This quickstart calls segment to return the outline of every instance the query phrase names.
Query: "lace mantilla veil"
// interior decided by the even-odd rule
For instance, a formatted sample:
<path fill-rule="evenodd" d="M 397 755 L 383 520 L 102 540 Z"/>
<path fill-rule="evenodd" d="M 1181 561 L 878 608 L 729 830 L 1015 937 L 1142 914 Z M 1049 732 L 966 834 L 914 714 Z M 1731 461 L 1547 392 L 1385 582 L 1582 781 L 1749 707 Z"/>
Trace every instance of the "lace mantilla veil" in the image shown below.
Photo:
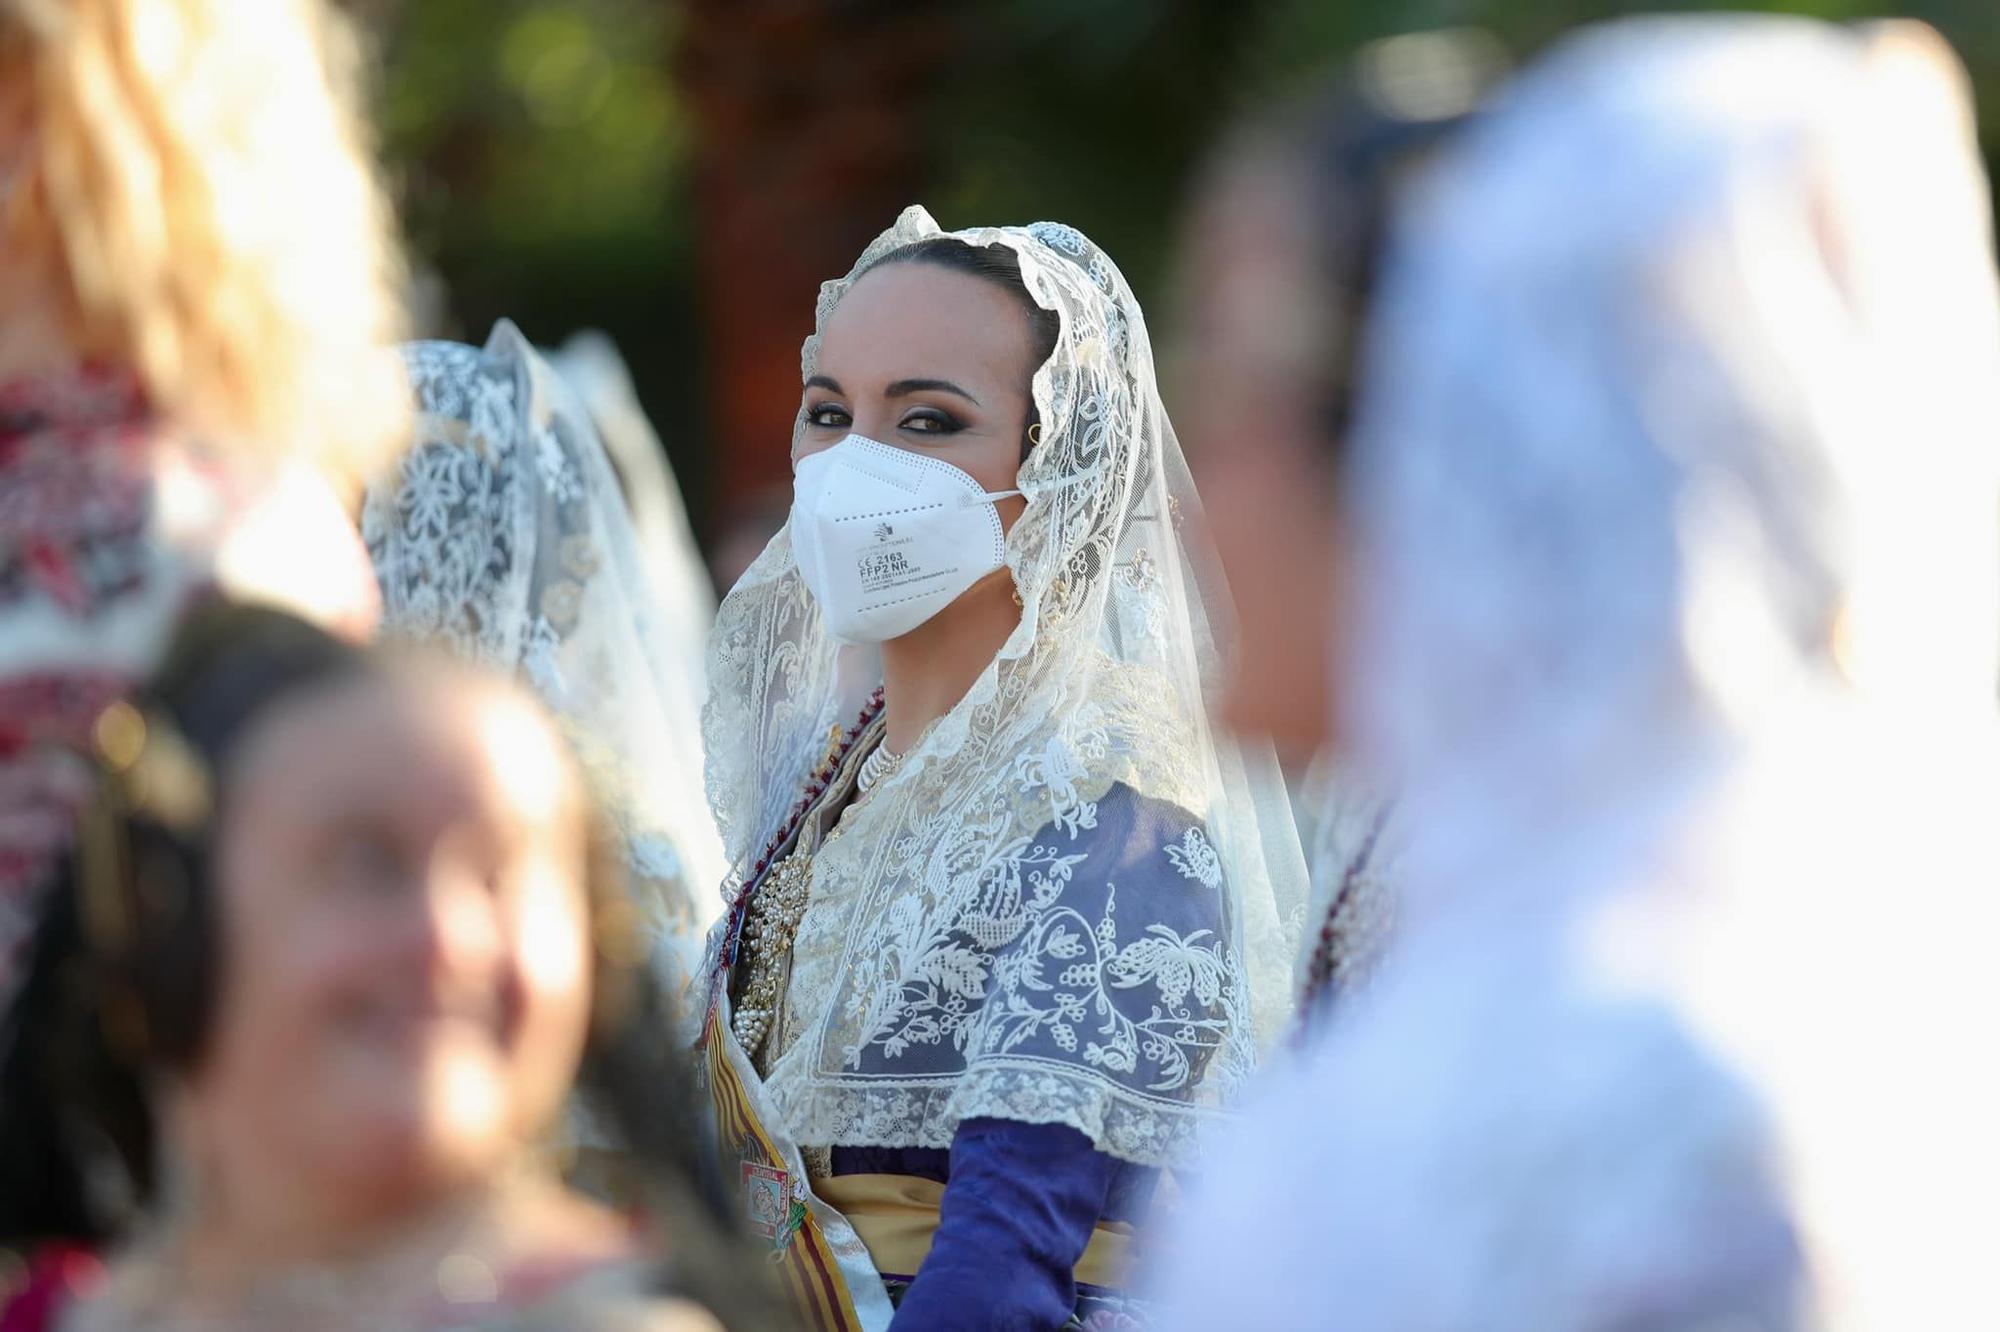
<path fill-rule="evenodd" d="M 800 1143 L 948 1147 L 957 1122 L 976 1115 L 1073 1125 L 1109 1154 L 1146 1165 L 1184 1160 L 1205 1118 L 1234 1093 L 1287 1017 L 1305 874 L 1281 776 L 1269 749 L 1243 749 L 1215 733 L 1209 718 L 1230 623 L 1227 598 L 1199 530 L 1196 494 L 1159 396 L 1145 323 L 1125 279 L 1096 246 L 1069 226 L 1042 224 L 949 232 L 964 243 L 1013 249 L 1032 298 L 1061 317 L 1058 347 L 1032 381 L 1044 435 L 1018 476 L 1028 505 L 1007 539 L 1007 559 L 1024 605 L 1020 624 L 964 699 L 930 728 L 813 859 L 809 908 L 793 946 L 790 1003 L 804 1030 L 771 1069 L 766 1091 L 784 1128 Z M 708 787 L 738 884 L 804 792 L 833 728 L 852 723 L 879 680 L 879 652 L 836 644 L 797 572 L 788 528 L 778 534 L 721 605 L 710 652 Z M 1141 848 L 1109 884 L 1076 853 L 1135 800 L 1171 810 L 1168 844 Z M 848 278 L 823 285 L 816 313 L 820 329 L 855 278 L 887 253 L 943 233 L 924 209 L 912 207 L 867 249 Z M 1217 928 L 1177 929 L 1192 904 Z M 804 374 L 816 367 L 817 334 L 803 346 Z"/>
<path fill-rule="evenodd" d="M 385 633 L 443 643 L 465 657 L 521 676 L 558 715 L 619 827 L 638 905 L 649 915 L 669 978 L 692 975 L 722 876 L 720 843 L 700 796 L 699 679 L 662 616 L 618 481 L 589 416 L 564 382 L 512 323 L 502 320 L 483 349 L 450 342 L 418 342 L 403 348 L 418 407 L 417 435 L 393 483 L 370 489 L 362 529 L 382 590 Z"/>

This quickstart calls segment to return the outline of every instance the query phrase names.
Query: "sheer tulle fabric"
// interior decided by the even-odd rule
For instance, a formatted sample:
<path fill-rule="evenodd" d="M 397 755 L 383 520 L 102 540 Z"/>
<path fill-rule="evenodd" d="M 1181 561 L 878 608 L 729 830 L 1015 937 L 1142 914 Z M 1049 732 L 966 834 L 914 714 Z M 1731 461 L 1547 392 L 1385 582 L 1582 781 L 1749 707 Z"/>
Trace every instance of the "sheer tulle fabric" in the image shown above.
<path fill-rule="evenodd" d="M 814 859 L 809 910 L 793 949 L 791 1006 L 809 1025 L 772 1070 L 768 1091 L 796 1139 L 819 1144 L 945 1146 L 958 1120 L 981 1115 L 1073 1125 L 1110 1153 L 1148 1165 L 1184 1156 L 1204 1116 L 1231 1096 L 1284 1018 L 1305 884 L 1282 781 L 1269 753 L 1244 752 L 1214 734 L 1207 718 L 1228 626 L 1225 596 L 1195 529 L 1197 499 L 1159 398 L 1145 324 L 1122 275 L 1090 241 L 1064 225 L 951 232 L 966 242 L 1014 249 L 1033 299 L 1061 317 L 1059 346 L 1033 380 L 1043 439 L 1019 472 L 1027 507 L 1008 537 L 1007 560 L 1024 604 L 1020 625 L 969 692 L 847 816 L 840 836 Z M 744 874 L 802 792 L 835 724 L 851 721 L 879 677 L 879 654 L 834 643 L 799 577 L 787 531 L 780 533 L 721 605 L 709 661 L 708 788 L 737 876 Z M 1071 893 L 1069 842 L 1090 839 L 1107 796 L 1113 809 L 1174 810 L 1178 838 L 1105 907 L 1102 891 Z M 817 310 L 821 326 L 856 276 L 888 252 L 941 233 L 927 213 L 912 207 L 866 251 L 849 278 L 824 285 Z M 1215 930 L 1175 931 L 1167 894 L 1210 894 Z M 817 336 L 804 346 L 804 372 L 815 368 Z"/>

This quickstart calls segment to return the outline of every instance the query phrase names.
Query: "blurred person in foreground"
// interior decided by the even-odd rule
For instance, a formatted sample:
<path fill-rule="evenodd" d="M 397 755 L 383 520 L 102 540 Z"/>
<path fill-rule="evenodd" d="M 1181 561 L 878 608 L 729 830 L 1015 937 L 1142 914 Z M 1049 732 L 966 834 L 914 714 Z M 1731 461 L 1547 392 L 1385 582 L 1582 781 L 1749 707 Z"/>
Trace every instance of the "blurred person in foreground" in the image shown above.
<path fill-rule="evenodd" d="M 361 525 L 382 594 L 384 634 L 440 643 L 471 660 L 519 675 L 559 717 L 608 808 L 662 973 L 676 993 L 697 968 L 706 931 L 718 914 L 724 870 L 721 845 L 703 793 L 698 662 L 705 648 L 706 621 L 680 585 L 665 602 L 643 549 L 617 475 L 588 411 L 516 326 L 503 319 L 482 348 L 433 340 L 402 349 L 418 408 L 413 440 L 394 474 L 369 489 Z M 691 552 L 678 569 L 685 584 L 701 577 Z M 659 493 L 647 502 L 665 506 L 674 496 Z"/>
<path fill-rule="evenodd" d="M 399 333 L 398 264 L 387 211 L 354 109 L 356 52 L 344 25 L 317 0 L 0 0 L 0 1000 L 48 869 L 67 842 L 88 782 L 88 726 L 104 705 L 149 669 L 168 627 L 190 596 L 209 586 L 289 604 L 357 635 L 371 630 L 377 605 L 364 555 L 343 505 L 407 427 L 406 392 L 384 347 Z"/>
<path fill-rule="evenodd" d="M 0 1136 L 0 1240 L 25 1246 L 59 1237 L 112 1247 L 102 1283 L 89 1286 L 92 1259 L 48 1248 L 1 1322 L 12 1328 L 713 1328 L 710 1316 L 660 1290 L 708 1291 L 719 1310 L 756 1311 L 757 1271 L 742 1265 L 698 1190 L 691 1068 L 657 1030 L 662 1002 L 632 944 L 632 908 L 577 766 L 541 710 L 512 684 L 443 660 L 366 652 L 277 611 L 220 607 L 195 613 L 151 688 L 106 710 L 95 727 L 104 780 L 73 857 L 76 891 L 51 898 L 26 984 L 5 1025 L 10 1038 Z M 668 1263 L 630 1222 L 564 1187 L 548 1132 L 571 1088 L 578 1087 L 637 1148 L 633 1195 Z"/>
<path fill-rule="evenodd" d="M 1360 987 L 1386 947 L 1394 916 L 1394 866 L 1400 833 L 1393 800 L 1357 781 L 1338 759 L 1329 675 L 1346 599 L 1343 551 L 1350 528 L 1344 479 L 1353 384 L 1386 215 L 1395 197 L 1477 108 L 1505 61 L 1496 41 L 1478 30 L 1449 30 L 1398 37 L 1363 47 L 1332 82 L 1301 102 L 1257 115 L 1229 133 L 1211 155 L 1193 200 L 1181 268 L 1182 323 L 1171 385 L 1212 533 L 1242 626 L 1219 711 L 1237 733 L 1271 738 L 1287 768 L 1313 888 L 1298 976 L 1301 1031 L 1318 1024 Z"/>
<path fill-rule="evenodd" d="M 2000 352 L 1988 214 L 1961 71 L 1929 30 L 1735 18 L 1629 21 L 1571 39 L 1526 74 L 1413 191 L 1393 229 L 1361 380 L 1352 470 L 1355 569 L 1335 704 L 1355 762 L 1400 791 L 1407 834 L 1398 939 L 1375 982 L 1215 1152 L 1161 1286 L 1170 1325 L 1514 1330 L 2000 1326 L 1992 1284 L 2000 1088 L 1986 1052 L 2000 981 L 1986 954 L 1993 931 Z"/>

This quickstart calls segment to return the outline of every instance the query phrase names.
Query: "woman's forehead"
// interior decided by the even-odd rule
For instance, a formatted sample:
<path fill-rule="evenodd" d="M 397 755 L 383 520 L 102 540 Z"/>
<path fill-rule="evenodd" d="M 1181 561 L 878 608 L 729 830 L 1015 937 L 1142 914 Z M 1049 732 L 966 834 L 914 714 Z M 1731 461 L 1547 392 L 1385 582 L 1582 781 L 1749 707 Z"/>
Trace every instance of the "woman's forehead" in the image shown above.
<path fill-rule="evenodd" d="M 1018 297 L 988 279 L 923 262 L 895 262 L 873 269 L 855 281 L 828 317 L 819 344 L 818 373 L 840 380 L 844 374 L 885 383 L 907 378 L 952 377 L 947 371 L 1013 380 L 1031 351 L 1029 321 Z"/>
<path fill-rule="evenodd" d="M 560 820 L 581 803 L 581 784 L 572 759 L 546 715 L 512 685 L 463 668 L 426 662 L 406 664 L 304 696 L 252 736 L 233 776 L 250 791 L 320 802 L 378 800 L 411 814 L 447 806 L 530 823 Z"/>

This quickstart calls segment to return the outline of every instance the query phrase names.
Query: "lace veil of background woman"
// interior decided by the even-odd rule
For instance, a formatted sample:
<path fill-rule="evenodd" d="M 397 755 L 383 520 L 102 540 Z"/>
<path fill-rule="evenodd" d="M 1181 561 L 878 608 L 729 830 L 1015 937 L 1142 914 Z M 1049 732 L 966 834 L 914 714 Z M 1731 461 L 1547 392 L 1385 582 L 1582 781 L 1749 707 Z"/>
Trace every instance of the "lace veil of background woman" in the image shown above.
<path fill-rule="evenodd" d="M 677 985 L 694 971 L 724 875 L 720 843 L 702 796 L 700 637 L 693 638 L 683 590 L 663 604 L 650 577 L 619 482 L 588 413 L 515 325 L 502 320 L 483 349 L 449 342 L 419 342 L 404 349 L 418 411 L 416 434 L 395 478 L 370 490 L 361 526 L 382 592 L 385 633 L 445 644 L 468 659 L 521 675 L 561 719 L 612 807 L 636 889 Z"/>
<path fill-rule="evenodd" d="M 1053 354 L 1033 373 L 1034 443 L 1018 473 L 1027 508 L 1007 536 L 1005 558 L 1021 602 L 1019 623 L 965 696 L 851 806 L 858 766 L 880 743 L 878 651 L 837 643 L 795 565 L 793 529 L 781 532 L 721 605 L 710 657 L 709 789 L 740 889 L 739 906 L 711 940 L 712 1004 L 705 1032 L 725 1125 L 735 1124 L 746 1180 L 797 1208 L 775 1236 L 792 1270 L 838 1266 L 847 1286 L 826 1321 L 869 1325 L 882 1316 L 867 1255 L 825 1197 L 842 1193 L 843 1155 L 876 1148 L 873 1178 L 898 1178 L 916 1148 L 941 1158 L 967 1120 L 1066 1126 L 1115 1163 L 1149 1170 L 1192 1161 L 1198 1134 L 1234 1094 L 1285 1017 L 1304 874 L 1282 782 L 1269 752 L 1244 751 L 1214 733 L 1208 715 L 1229 630 L 1227 602 L 1198 531 L 1197 501 L 1158 393 L 1145 320 L 1111 260 L 1071 227 L 1046 224 L 947 233 L 967 245 L 1006 247 L 1035 303 L 1060 321 Z M 946 232 L 913 207 L 819 298 L 820 329 L 861 275 Z M 778 993 L 731 993 L 731 965 L 781 950 L 792 933 Z M 798 901 L 790 918 L 767 908 L 788 892 Z M 804 376 L 815 373 L 817 336 L 804 346 Z M 758 938 L 739 938 L 746 909 Z"/>
<path fill-rule="evenodd" d="M 1398 784 L 1407 821 L 1401 937 L 1371 990 L 1217 1157 L 1185 1238 L 1202 1260 L 1165 1273 L 1177 1328 L 1273 1320 L 1308 1306 L 1331 1327 L 1975 1326 L 1998 1318 L 1987 1273 L 2000 1164 L 1992 1132 L 2000 1089 L 1982 1052 L 2000 981 L 1984 954 L 1994 923 L 1995 681 L 2000 632 L 2000 324 L 1988 216 L 1961 71 L 1927 28 L 1844 30 L 1790 19 L 1740 18 L 1625 22 L 1575 37 L 1522 76 L 1414 195 L 1392 239 L 1355 438 L 1361 589 L 1341 705 L 1363 766 Z"/>

